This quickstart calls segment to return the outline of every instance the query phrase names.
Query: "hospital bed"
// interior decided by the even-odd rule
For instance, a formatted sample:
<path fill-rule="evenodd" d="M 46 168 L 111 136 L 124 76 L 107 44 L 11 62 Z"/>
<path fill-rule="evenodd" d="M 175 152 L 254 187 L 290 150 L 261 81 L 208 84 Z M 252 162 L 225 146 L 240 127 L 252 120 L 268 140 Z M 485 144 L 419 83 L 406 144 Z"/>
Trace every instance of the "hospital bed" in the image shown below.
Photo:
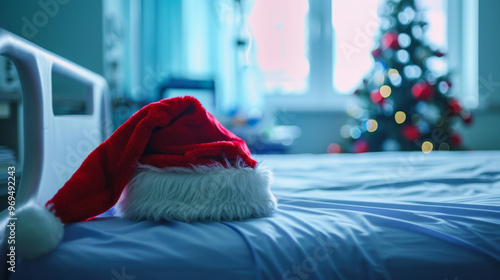
<path fill-rule="evenodd" d="M 274 171 L 272 190 L 279 202 L 278 210 L 270 217 L 231 222 L 201 222 L 187 223 L 176 221 L 132 221 L 108 215 L 84 222 L 65 225 L 63 242 L 53 251 L 35 260 L 17 259 L 16 272 L 8 274 L 10 280 L 31 279 L 72 279 L 76 280 L 101 279 L 337 279 L 432 279 L 440 280 L 500 279 L 500 151 L 464 151 L 460 152 L 406 152 L 347 154 L 255 155 L 256 159 Z M 67 176 L 54 171 L 54 163 L 60 163 L 74 171 L 78 166 L 66 163 L 68 150 L 79 151 L 79 146 L 99 144 L 94 139 L 105 140 L 107 119 L 106 84 L 101 77 L 0 29 L 0 53 L 14 60 L 21 78 L 24 108 L 25 163 L 17 197 L 18 204 L 31 199 L 43 204 L 62 186 Z M 57 71 L 88 85 L 91 111 L 81 116 L 54 116 L 52 108 L 50 71 Z"/>

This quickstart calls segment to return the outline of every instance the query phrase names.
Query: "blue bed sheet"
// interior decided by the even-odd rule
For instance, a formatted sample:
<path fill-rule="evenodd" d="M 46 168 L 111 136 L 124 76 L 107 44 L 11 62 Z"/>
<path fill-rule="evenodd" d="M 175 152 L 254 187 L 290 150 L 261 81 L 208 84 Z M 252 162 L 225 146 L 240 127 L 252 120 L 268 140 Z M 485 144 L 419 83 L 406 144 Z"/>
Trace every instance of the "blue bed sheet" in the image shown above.
<path fill-rule="evenodd" d="M 380 153 L 353 155 L 286 155 L 260 156 L 259 160 L 273 169 L 275 176 L 273 190 L 279 201 L 279 209 L 270 217 L 239 222 L 205 223 L 184 223 L 175 221 L 158 223 L 148 221 L 134 222 L 115 217 L 95 219 L 91 221 L 66 225 L 64 240 L 56 250 L 37 260 L 19 260 L 16 272 L 11 274 L 11 280 L 30 279 L 118 280 L 167 279 L 425 279 L 453 280 L 478 279 L 500 279 L 500 152 L 434 152 L 427 154 L 409 153 Z"/>

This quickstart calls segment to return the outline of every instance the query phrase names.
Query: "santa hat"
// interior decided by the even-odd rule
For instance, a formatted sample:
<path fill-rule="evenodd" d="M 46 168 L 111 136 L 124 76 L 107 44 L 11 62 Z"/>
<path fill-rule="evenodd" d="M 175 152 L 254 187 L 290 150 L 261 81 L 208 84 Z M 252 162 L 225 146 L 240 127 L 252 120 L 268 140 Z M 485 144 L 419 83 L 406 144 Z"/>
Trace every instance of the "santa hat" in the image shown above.
<path fill-rule="evenodd" d="M 246 143 L 221 125 L 214 116 L 207 112 L 194 97 L 176 97 L 149 104 L 138 111 L 87 157 L 79 168 L 58 192 L 46 204 L 46 208 L 32 204 L 17 213 L 18 253 L 28 258 L 34 258 L 52 250 L 62 240 L 63 230 L 62 224 L 88 220 L 107 211 L 119 201 L 118 208 L 124 217 L 135 220 L 146 219 L 156 220 L 207 221 L 238 220 L 269 215 L 276 207 L 276 201 L 269 188 L 272 178 L 271 172 L 261 166 L 252 158 Z"/>

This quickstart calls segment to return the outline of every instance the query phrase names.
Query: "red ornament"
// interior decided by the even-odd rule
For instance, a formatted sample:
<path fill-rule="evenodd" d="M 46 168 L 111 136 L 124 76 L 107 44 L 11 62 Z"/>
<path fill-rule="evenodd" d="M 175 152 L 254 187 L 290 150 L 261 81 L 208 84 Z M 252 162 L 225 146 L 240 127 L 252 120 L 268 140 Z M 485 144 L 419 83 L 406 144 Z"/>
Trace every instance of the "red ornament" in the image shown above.
<path fill-rule="evenodd" d="M 382 54 L 382 49 L 381 51 L 380 47 L 377 48 L 371 52 L 372 55 L 375 60 L 379 60 L 377 59 L 381 58 Z"/>
<path fill-rule="evenodd" d="M 419 82 L 412 87 L 412 95 L 416 98 L 420 100 L 427 100 L 431 99 L 434 95 L 434 89 L 429 83 L 425 82 Z"/>
<path fill-rule="evenodd" d="M 358 139 L 353 145 L 353 151 L 356 153 L 362 153 L 369 152 L 369 148 L 368 143 L 366 140 L 362 139 Z"/>
<path fill-rule="evenodd" d="M 342 148 L 341 146 L 335 143 L 330 143 L 332 144 L 328 145 L 327 149 L 327 153 L 341 153 L 343 149 Z"/>
<path fill-rule="evenodd" d="M 440 51 L 437 51 L 434 53 L 436 57 L 443 57 L 445 54 L 444 53 Z"/>
<path fill-rule="evenodd" d="M 457 116 L 461 113 L 462 109 L 462 107 L 459 102 L 456 98 L 450 98 L 448 102 L 449 106 L 448 109 L 449 109 L 452 116 Z"/>
<path fill-rule="evenodd" d="M 419 139 L 421 135 L 420 132 L 417 127 L 416 127 L 412 125 L 403 125 L 401 129 L 401 133 L 404 138 L 411 142 L 415 141 Z"/>
<path fill-rule="evenodd" d="M 375 89 L 371 91 L 370 95 L 370 99 L 376 104 L 380 104 L 382 103 L 384 99 L 379 90 L 380 89 Z"/>
<path fill-rule="evenodd" d="M 471 125 L 473 121 L 473 118 L 471 113 L 467 111 L 462 111 L 462 116 L 461 114 L 463 122 L 467 125 Z"/>
<path fill-rule="evenodd" d="M 458 147 L 461 146 L 462 142 L 462 137 L 457 133 L 453 133 L 450 138 L 451 139 L 451 143 L 454 147 Z"/>
<path fill-rule="evenodd" d="M 382 36 L 382 46 L 385 48 L 390 48 L 394 50 L 400 49 L 400 47 L 398 41 L 398 33 L 395 31 L 389 31 Z"/>

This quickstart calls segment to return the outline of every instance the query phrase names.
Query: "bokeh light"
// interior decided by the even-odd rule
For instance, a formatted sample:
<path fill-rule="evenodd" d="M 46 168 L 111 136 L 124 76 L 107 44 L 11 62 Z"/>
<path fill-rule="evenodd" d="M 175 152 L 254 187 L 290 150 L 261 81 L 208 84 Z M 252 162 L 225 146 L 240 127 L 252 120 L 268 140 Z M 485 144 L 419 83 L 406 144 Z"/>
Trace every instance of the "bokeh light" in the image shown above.
<path fill-rule="evenodd" d="M 419 39 L 422 37 L 423 33 L 422 27 L 418 24 L 414 24 L 416 25 L 413 25 L 411 31 L 413 35 L 414 38 Z"/>
<path fill-rule="evenodd" d="M 366 122 L 366 127 L 368 132 L 375 132 L 377 130 L 378 126 L 378 122 L 376 120 L 372 119 L 371 119 Z"/>
<path fill-rule="evenodd" d="M 389 86 L 385 85 L 384 85 L 380 87 L 380 93 L 382 96 L 382 97 L 386 98 L 390 96 L 391 92 L 391 88 Z"/>
<path fill-rule="evenodd" d="M 361 130 L 357 127 L 352 127 L 350 130 L 350 136 L 354 139 L 358 139 L 361 135 Z"/>
<path fill-rule="evenodd" d="M 382 111 L 385 116 L 392 116 L 394 112 L 394 108 L 393 103 L 391 100 L 388 100 L 388 102 L 384 102 L 382 105 Z"/>
<path fill-rule="evenodd" d="M 341 127 L 340 133 L 343 138 L 349 138 L 350 136 L 350 134 L 351 126 L 346 124 Z"/>
<path fill-rule="evenodd" d="M 441 127 L 444 123 L 444 117 L 440 116 L 438 116 L 435 121 L 435 126 L 437 127 Z"/>
<path fill-rule="evenodd" d="M 352 103 L 347 106 L 347 111 L 348 115 L 354 118 L 356 118 L 358 119 L 362 117 L 364 113 L 364 109 L 355 104 Z"/>
<path fill-rule="evenodd" d="M 392 74 L 393 75 L 399 74 L 398 70 L 393 68 L 392 68 L 388 70 L 388 74 L 391 79 Z"/>
<path fill-rule="evenodd" d="M 405 122 L 406 118 L 406 114 L 403 111 L 399 111 L 395 113 L 395 121 L 399 124 L 401 124 Z"/>
<path fill-rule="evenodd" d="M 385 76 L 383 72 L 377 72 L 374 76 L 374 80 L 377 85 L 381 85 L 383 84 L 385 80 Z"/>
<path fill-rule="evenodd" d="M 442 92 L 444 94 L 448 92 L 449 88 L 449 86 L 447 82 L 443 81 L 441 81 L 438 86 L 441 93 Z"/>
<path fill-rule="evenodd" d="M 449 144 L 448 144 L 444 142 L 439 145 L 439 150 L 447 151 L 451 149 L 450 148 Z"/>
<path fill-rule="evenodd" d="M 424 102 L 421 101 L 416 104 L 416 110 L 421 114 L 425 114 L 427 112 L 428 108 L 428 104 Z"/>
<path fill-rule="evenodd" d="M 391 138 L 389 138 L 383 142 L 382 145 L 382 150 L 385 151 L 399 151 L 401 148 L 400 144 L 395 140 Z"/>
<path fill-rule="evenodd" d="M 424 121 L 422 121 L 418 126 L 419 131 L 424 134 L 428 133 L 430 128 L 428 123 Z"/>
<path fill-rule="evenodd" d="M 429 141 L 425 141 L 422 145 L 422 152 L 426 154 L 430 153 L 433 149 L 433 144 Z"/>
<path fill-rule="evenodd" d="M 405 50 L 398 50 L 396 53 L 396 55 L 398 59 L 401 63 L 405 64 L 409 62 L 410 57 L 409 53 Z"/>
<path fill-rule="evenodd" d="M 418 126 L 421 122 L 422 121 L 422 117 L 418 114 L 414 114 L 411 119 L 412 123 L 414 126 Z"/>
<path fill-rule="evenodd" d="M 391 82 L 394 86 L 398 87 L 401 85 L 402 81 L 401 75 L 400 75 L 398 70 L 394 69 L 390 69 L 388 72 L 388 75 Z"/>
<path fill-rule="evenodd" d="M 377 61 L 374 66 L 374 71 L 377 72 L 383 72 L 386 68 L 385 62 L 383 61 Z"/>
<path fill-rule="evenodd" d="M 409 78 L 410 79 L 416 79 L 421 77 L 422 73 L 422 71 L 420 67 L 416 65 L 408 65 L 404 67 L 403 71 L 405 76 Z"/>
<path fill-rule="evenodd" d="M 448 70 L 446 61 L 442 58 L 434 57 L 431 56 L 424 61 L 426 65 L 429 70 L 433 71 L 433 75 L 438 76 L 442 76 L 446 74 Z"/>
<path fill-rule="evenodd" d="M 411 39 L 409 35 L 405 33 L 402 33 L 398 35 L 398 42 L 401 48 L 405 48 L 409 47 L 411 43 Z"/>
<path fill-rule="evenodd" d="M 342 151 L 341 147 L 337 144 L 336 143 L 332 143 L 328 145 L 327 150 L 328 153 L 340 153 Z"/>

